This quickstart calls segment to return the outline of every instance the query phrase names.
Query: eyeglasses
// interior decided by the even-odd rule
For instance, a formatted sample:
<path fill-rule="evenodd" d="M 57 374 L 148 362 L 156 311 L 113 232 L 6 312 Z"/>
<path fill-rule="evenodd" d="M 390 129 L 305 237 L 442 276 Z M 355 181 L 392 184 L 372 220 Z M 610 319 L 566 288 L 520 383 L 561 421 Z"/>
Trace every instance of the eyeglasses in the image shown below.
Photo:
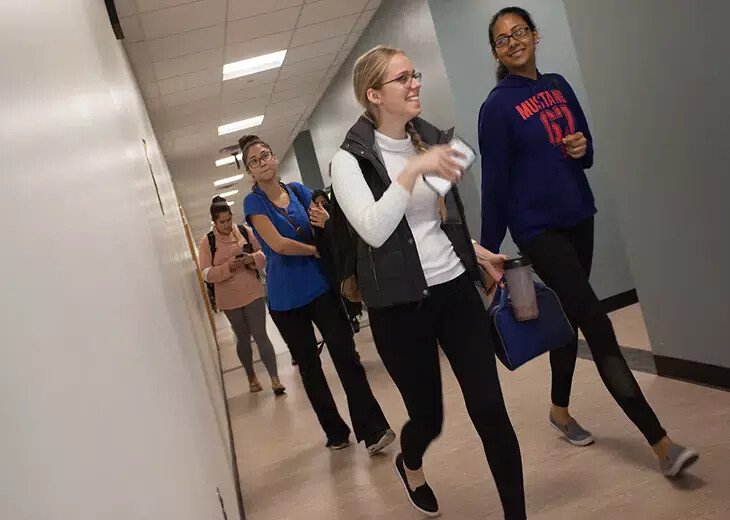
<path fill-rule="evenodd" d="M 510 38 L 514 39 L 515 41 L 522 40 L 530 33 L 531 29 L 528 27 L 521 27 L 509 35 L 502 37 L 498 39 L 494 42 L 495 48 L 501 48 L 507 46 L 509 43 Z"/>
<path fill-rule="evenodd" d="M 403 86 L 409 86 L 413 80 L 421 80 L 422 76 L 421 72 L 414 71 L 412 72 L 406 72 L 401 74 L 395 78 L 391 80 L 382 83 L 381 86 L 382 87 L 390 83 L 396 82 Z"/>
<path fill-rule="evenodd" d="M 249 160 L 247 164 L 248 168 L 256 168 L 260 166 L 262 161 L 267 161 L 267 162 L 271 159 L 273 155 L 271 151 L 264 151 L 260 157 L 254 157 Z"/>

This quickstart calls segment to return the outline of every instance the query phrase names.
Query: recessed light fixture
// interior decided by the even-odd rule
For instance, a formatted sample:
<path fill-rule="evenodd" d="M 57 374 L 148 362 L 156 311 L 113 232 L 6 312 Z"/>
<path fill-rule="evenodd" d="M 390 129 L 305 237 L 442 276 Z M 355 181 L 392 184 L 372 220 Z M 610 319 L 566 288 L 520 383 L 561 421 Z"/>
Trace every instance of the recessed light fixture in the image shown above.
<path fill-rule="evenodd" d="M 251 58 L 226 64 L 223 67 L 223 81 L 224 81 L 281 67 L 286 55 L 287 50 L 284 50 L 258 56 Z"/>
<path fill-rule="evenodd" d="M 216 167 L 224 166 L 225 165 L 232 164 L 236 161 L 235 160 L 233 155 L 217 160 L 215 162 Z M 238 159 L 240 161 L 242 160 L 242 156 L 240 153 L 235 155 Z"/>
<path fill-rule="evenodd" d="M 229 206 L 233 206 L 235 203 L 235 201 L 227 201 L 227 203 Z"/>
<path fill-rule="evenodd" d="M 234 183 L 239 181 L 243 178 L 243 174 L 239 174 L 231 177 L 220 179 L 216 181 L 214 181 L 214 186 L 219 187 L 217 186 L 222 186 Z"/>
<path fill-rule="evenodd" d="M 227 197 L 234 196 L 237 194 L 238 194 L 239 190 L 232 190 L 222 193 L 218 194 L 218 196 L 225 198 Z"/>
<path fill-rule="evenodd" d="M 246 119 L 223 125 L 218 127 L 218 135 L 220 136 L 231 133 L 259 126 L 261 125 L 264 119 L 264 115 L 258 116 Z"/>

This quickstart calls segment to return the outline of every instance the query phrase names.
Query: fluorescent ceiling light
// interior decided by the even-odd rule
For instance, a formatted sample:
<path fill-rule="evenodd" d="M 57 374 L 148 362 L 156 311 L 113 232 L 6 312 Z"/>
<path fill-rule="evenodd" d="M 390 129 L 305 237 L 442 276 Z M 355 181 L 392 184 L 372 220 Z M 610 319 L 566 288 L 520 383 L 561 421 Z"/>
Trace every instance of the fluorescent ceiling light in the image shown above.
<path fill-rule="evenodd" d="M 277 68 L 281 66 L 288 50 L 280 51 L 226 64 L 223 67 L 223 81 L 257 73 Z"/>
<path fill-rule="evenodd" d="M 231 184 L 239 181 L 243 178 L 243 174 L 239 174 L 231 177 L 221 179 L 214 182 L 214 186 L 217 186 L 215 187 Z"/>
<path fill-rule="evenodd" d="M 232 190 L 222 193 L 218 194 L 218 196 L 225 198 L 227 197 L 234 196 L 237 194 L 238 194 L 239 190 Z"/>
<path fill-rule="evenodd" d="M 233 206 L 235 203 L 235 201 L 227 201 L 227 203 L 229 206 Z"/>
<path fill-rule="evenodd" d="M 258 116 L 235 122 L 224 125 L 218 127 L 218 135 L 220 136 L 231 133 L 259 126 L 261 125 L 264 119 L 264 115 Z"/>
<path fill-rule="evenodd" d="M 236 161 L 235 160 L 232 154 L 230 156 L 220 159 L 216 160 L 215 163 L 216 167 L 224 166 L 225 165 L 232 164 Z M 235 155 L 238 159 L 240 161 L 242 160 L 242 156 L 240 153 Z"/>

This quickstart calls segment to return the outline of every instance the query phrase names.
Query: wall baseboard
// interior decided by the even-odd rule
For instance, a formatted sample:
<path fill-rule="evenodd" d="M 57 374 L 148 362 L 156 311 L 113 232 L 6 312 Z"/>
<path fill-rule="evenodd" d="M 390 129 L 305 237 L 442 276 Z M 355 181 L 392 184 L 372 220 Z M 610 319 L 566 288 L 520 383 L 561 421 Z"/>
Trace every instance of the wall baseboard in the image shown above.
<path fill-rule="evenodd" d="M 601 302 L 604 307 L 605 312 L 608 313 L 614 312 L 623 308 L 639 303 L 638 295 L 636 290 L 634 289 L 603 299 Z"/>
<path fill-rule="evenodd" d="M 658 355 L 654 355 L 654 360 L 658 375 L 713 387 L 725 390 L 730 390 L 730 367 L 724 367 L 671 357 Z"/>

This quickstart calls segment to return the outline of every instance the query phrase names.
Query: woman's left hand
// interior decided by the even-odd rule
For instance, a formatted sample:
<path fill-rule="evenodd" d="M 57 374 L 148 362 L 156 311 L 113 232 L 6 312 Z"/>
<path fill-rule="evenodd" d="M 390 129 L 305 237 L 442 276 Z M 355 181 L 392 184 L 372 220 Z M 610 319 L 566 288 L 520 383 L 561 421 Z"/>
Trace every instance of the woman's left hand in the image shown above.
<path fill-rule="evenodd" d="M 479 266 L 496 282 L 502 284 L 502 280 L 504 273 L 504 262 L 510 257 L 500 254 L 495 254 L 483 247 L 475 241 L 473 244 Z"/>
<path fill-rule="evenodd" d="M 566 151 L 573 159 L 580 159 L 585 155 L 587 148 L 587 140 L 582 132 L 578 132 L 567 136 L 563 139 L 563 144 Z"/>
<path fill-rule="evenodd" d="M 324 208 L 319 205 L 313 204 L 310 208 L 309 213 L 310 221 L 313 226 L 318 227 L 323 229 L 327 220 L 329 219 L 329 214 Z"/>

